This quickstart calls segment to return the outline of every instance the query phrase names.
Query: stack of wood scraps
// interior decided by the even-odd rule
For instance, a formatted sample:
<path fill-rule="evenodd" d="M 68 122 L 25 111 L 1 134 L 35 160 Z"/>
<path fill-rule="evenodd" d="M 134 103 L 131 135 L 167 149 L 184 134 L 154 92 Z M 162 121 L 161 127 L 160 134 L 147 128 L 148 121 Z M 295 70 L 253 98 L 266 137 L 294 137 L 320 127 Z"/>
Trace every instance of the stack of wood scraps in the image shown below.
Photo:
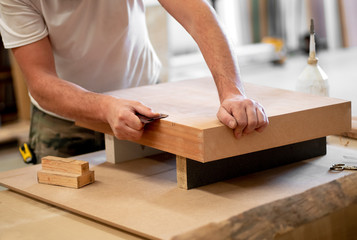
<path fill-rule="evenodd" d="M 89 170 L 89 163 L 85 161 L 72 159 L 68 158 L 63 158 L 51 156 L 46 157 L 42 158 L 42 170 L 39 170 L 37 173 L 38 182 L 46 184 L 62 186 L 74 188 L 79 188 L 94 182 L 95 180 L 94 175 L 94 171 Z"/>

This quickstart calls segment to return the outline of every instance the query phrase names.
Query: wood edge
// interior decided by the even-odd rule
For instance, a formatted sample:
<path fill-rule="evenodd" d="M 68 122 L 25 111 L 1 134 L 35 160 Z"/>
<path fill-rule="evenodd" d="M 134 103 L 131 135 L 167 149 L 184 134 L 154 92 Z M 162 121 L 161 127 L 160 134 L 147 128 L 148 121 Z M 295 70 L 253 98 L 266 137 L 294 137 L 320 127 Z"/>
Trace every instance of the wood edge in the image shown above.
<path fill-rule="evenodd" d="M 199 151 L 200 147 L 202 150 L 203 142 L 203 130 L 199 128 L 171 122 L 166 120 L 161 120 L 156 122 L 150 123 L 148 127 L 144 133 L 142 138 L 138 141 L 135 142 L 149 147 L 154 148 L 177 155 L 185 157 L 194 159 L 198 161 L 203 161 L 203 150 Z M 168 138 L 172 137 L 180 144 L 172 146 L 168 144 Z M 170 131 L 174 131 L 175 135 L 170 134 Z M 190 150 L 191 146 L 195 146 L 195 148 Z M 157 129 L 161 127 L 163 129 Z"/>
<path fill-rule="evenodd" d="M 174 123 L 164 119 L 157 121 L 155 121 L 147 125 L 143 135 L 141 139 L 137 141 L 130 141 L 132 142 L 143 145 L 163 151 L 171 153 L 177 155 L 181 155 L 188 158 L 193 159 L 197 161 L 203 162 L 203 150 L 196 154 L 191 152 L 192 151 L 187 151 L 183 148 L 179 148 L 176 146 L 169 146 L 167 143 L 167 138 L 163 138 L 161 134 L 168 132 L 165 128 L 170 128 L 170 126 L 176 127 L 176 132 L 181 132 L 186 137 L 184 138 L 177 136 L 174 138 L 179 139 L 188 146 L 185 138 L 191 138 L 198 148 L 203 145 L 203 130 L 195 127 L 183 125 L 183 124 Z M 75 124 L 78 126 L 86 128 L 106 134 L 114 136 L 109 124 L 103 123 L 99 123 L 81 122 L 77 121 Z"/>
<path fill-rule="evenodd" d="M 299 194 L 272 202 L 231 217 L 217 223 L 210 223 L 206 225 L 173 237 L 172 240 L 207 239 L 244 239 L 248 236 L 251 236 L 252 232 L 256 233 L 255 238 L 260 239 L 275 239 L 276 236 L 288 233 L 299 227 L 312 222 L 339 210 L 343 209 L 353 204 L 357 204 L 357 189 L 354 187 L 357 180 L 357 174 L 353 173 L 344 177 L 307 190 Z M 322 201 L 322 199 L 329 199 L 329 201 Z"/>
<path fill-rule="evenodd" d="M 95 182 L 95 172 L 93 170 L 89 170 L 87 173 L 80 176 L 79 175 L 78 182 L 78 188 L 80 188 L 93 183 Z M 90 179 L 87 179 L 88 178 Z"/>
<path fill-rule="evenodd" d="M 284 116 L 290 117 L 293 116 L 300 116 L 301 113 L 306 111 L 311 112 L 318 114 L 316 110 L 317 108 L 321 111 L 326 111 L 326 108 L 330 108 L 329 112 L 334 113 L 337 109 L 340 113 L 342 112 L 346 117 L 341 123 L 342 127 L 337 130 L 336 126 L 334 131 L 324 132 L 327 134 L 316 134 L 309 136 L 305 136 L 299 139 L 296 139 L 274 145 L 265 148 L 263 142 L 261 147 L 253 148 L 247 152 L 244 148 L 242 151 L 238 151 L 237 148 L 231 148 L 236 150 L 235 152 L 222 154 L 218 155 L 216 151 L 212 152 L 209 146 L 218 146 L 217 137 L 209 136 L 212 134 L 220 137 L 224 139 L 232 139 L 232 141 L 235 141 L 232 131 L 223 125 L 220 127 L 210 129 L 206 129 L 203 133 L 203 151 L 204 149 L 202 163 L 214 161 L 221 159 L 249 153 L 256 151 L 264 150 L 300 142 L 305 141 L 336 134 L 340 134 L 345 131 L 351 130 L 351 101 L 341 100 L 341 102 L 311 109 L 287 114 L 283 114 L 269 117 L 270 124 L 264 132 L 260 133 L 251 133 L 257 135 L 253 140 L 251 135 L 246 136 L 242 137 L 239 141 L 244 141 L 251 142 L 256 144 L 257 138 L 259 142 L 260 141 L 269 141 L 265 136 L 269 127 L 273 126 L 276 118 L 280 123 Z M 274 130 L 274 132 L 279 132 L 278 130 Z"/>
<path fill-rule="evenodd" d="M 113 135 L 115 135 L 114 134 L 109 124 L 108 123 L 98 122 L 89 122 L 79 121 L 75 121 L 75 125 L 81 127 L 85 128 L 99 132 L 106 134 Z"/>

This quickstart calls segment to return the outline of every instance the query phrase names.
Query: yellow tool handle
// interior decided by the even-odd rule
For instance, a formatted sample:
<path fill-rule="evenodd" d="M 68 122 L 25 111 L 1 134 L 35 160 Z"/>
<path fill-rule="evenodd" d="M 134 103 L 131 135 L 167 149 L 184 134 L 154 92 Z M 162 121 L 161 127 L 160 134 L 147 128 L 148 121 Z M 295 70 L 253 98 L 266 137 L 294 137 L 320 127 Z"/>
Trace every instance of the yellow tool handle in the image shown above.
<path fill-rule="evenodd" d="M 34 163 L 35 159 L 27 143 L 24 143 L 23 145 L 19 147 L 19 150 L 24 162 L 27 163 Z"/>

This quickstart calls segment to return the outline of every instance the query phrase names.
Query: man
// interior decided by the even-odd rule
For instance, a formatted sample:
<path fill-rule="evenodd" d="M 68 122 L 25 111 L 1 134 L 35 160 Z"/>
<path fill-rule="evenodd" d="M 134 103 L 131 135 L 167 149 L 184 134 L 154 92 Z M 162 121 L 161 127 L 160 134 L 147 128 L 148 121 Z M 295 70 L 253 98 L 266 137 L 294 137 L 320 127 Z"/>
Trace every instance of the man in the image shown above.
<path fill-rule="evenodd" d="M 68 154 L 68 149 L 79 149 L 83 142 L 83 137 L 74 133 L 84 131 L 93 144 L 93 150 L 102 147 L 94 133 L 73 126 L 73 122 L 67 120 L 95 121 L 109 123 L 116 137 L 120 139 L 133 140 L 140 139 L 143 133 L 143 125 L 135 113 L 151 117 L 159 116 L 153 110 L 139 102 L 116 98 L 100 94 L 105 91 L 156 83 L 159 72 L 160 64 L 151 46 L 145 26 L 144 6 L 142 0 L 1 0 L 0 28 L 5 47 L 11 49 L 25 76 L 32 102 L 34 106 L 30 136 L 30 142 L 38 157 L 50 154 L 59 156 Z M 255 131 L 261 132 L 269 123 L 263 107 L 256 102 L 246 97 L 240 79 L 237 60 L 231 46 L 219 23 L 212 7 L 204 0 L 158 0 L 161 4 L 191 35 L 197 43 L 213 76 L 219 94 L 221 105 L 216 116 L 220 121 L 232 129 L 237 138 Z M 46 130 L 51 136 L 49 141 L 43 134 Z M 43 118 L 49 118 L 49 123 L 41 123 Z M 60 125 L 66 126 L 58 129 L 56 133 L 52 132 Z M 74 150 L 71 154 L 82 153 Z M 72 148 L 67 145 L 74 142 Z"/>

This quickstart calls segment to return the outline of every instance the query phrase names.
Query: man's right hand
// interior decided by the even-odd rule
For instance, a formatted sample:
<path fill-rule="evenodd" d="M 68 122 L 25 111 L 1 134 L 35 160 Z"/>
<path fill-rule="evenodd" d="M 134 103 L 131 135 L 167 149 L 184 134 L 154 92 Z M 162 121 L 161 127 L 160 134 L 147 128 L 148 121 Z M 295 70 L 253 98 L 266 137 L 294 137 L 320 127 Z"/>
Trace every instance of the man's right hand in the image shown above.
<path fill-rule="evenodd" d="M 109 123 L 114 134 L 118 139 L 127 140 L 139 140 L 143 133 L 145 124 L 141 122 L 139 118 L 136 113 L 152 118 L 160 116 L 160 114 L 153 112 L 153 110 L 142 103 L 137 101 L 133 101 L 124 99 L 119 99 L 114 97 L 108 96 L 108 102 L 105 108 L 105 117 L 108 123 Z"/>
<path fill-rule="evenodd" d="M 148 107 L 139 102 L 121 99 L 88 91 L 75 84 L 69 82 L 63 79 L 59 78 L 56 71 L 54 57 L 52 51 L 52 47 L 48 37 L 46 37 L 38 41 L 21 47 L 12 49 L 13 53 L 23 72 L 30 92 L 33 98 L 39 103 L 42 108 L 67 118 L 79 121 L 92 121 L 96 122 L 101 121 L 109 123 L 116 137 L 120 139 L 131 140 L 136 140 L 140 139 L 143 133 L 144 125 L 135 114 L 139 113 L 150 118 L 159 116 L 159 113 L 155 113 Z"/>

